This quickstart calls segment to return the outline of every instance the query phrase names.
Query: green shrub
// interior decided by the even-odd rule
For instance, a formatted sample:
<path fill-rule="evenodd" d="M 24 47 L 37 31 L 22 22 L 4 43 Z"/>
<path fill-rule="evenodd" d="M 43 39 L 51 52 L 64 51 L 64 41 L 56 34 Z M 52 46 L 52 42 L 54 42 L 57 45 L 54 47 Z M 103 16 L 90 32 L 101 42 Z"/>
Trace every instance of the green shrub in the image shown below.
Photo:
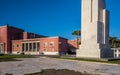
<path fill-rule="evenodd" d="M 0 52 L 0 56 L 3 56 L 5 54 L 1 53 Z"/>
<path fill-rule="evenodd" d="M 23 53 L 22 51 L 21 55 L 25 55 L 24 51 Z"/>

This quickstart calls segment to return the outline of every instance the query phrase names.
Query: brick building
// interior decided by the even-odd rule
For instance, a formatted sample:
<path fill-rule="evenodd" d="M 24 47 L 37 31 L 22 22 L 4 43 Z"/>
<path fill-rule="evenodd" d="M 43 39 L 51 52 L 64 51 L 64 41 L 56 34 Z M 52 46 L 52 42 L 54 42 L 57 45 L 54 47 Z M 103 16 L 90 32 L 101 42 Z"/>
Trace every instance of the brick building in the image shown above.
<path fill-rule="evenodd" d="M 68 42 L 69 50 L 73 52 L 77 52 L 76 51 L 79 47 L 80 42 L 81 42 L 80 38 L 78 38 L 74 40 L 68 40 Z"/>
<path fill-rule="evenodd" d="M 25 52 L 23 53 L 27 54 L 38 54 L 53 55 L 57 55 L 62 52 L 66 53 L 68 49 L 67 39 L 66 39 L 59 37 L 46 37 L 44 38 L 39 38 L 29 39 L 17 40 L 13 40 L 12 43 L 13 48 L 12 51 L 13 49 L 13 54 L 17 54 Z"/>
<path fill-rule="evenodd" d="M 12 52 L 12 48 L 11 43 L 12 45 L 12 40 L 14 40 L 19 39 L 17 40 L 22 39 L 23 39 L 23 34 L 24 30 L 10 26 L 6 25 L 5 26 L 1 26 L 0 29 L 0 52 L 3 53 L 7 53 L 5 54 L 10 53 Z"/>
<path fill-rule="evenodd" d="M 27 32 L 23 32 L 23 39 L 27 39 L 36 38 L 46 37 L 47 36 L 40 35 L 33 33 Z"/>
<path fill-rule="evenodd" d="M 54 55 L 62 53 L 67 53 L 67 51 L 72 49 L 73 46 L 74 48 L 75 50 L 77 45 L 75 40 L 73 44 L 73 41 L 69 41 L 65 38 L 59 37 L 48 37 L 41 35 L 36 34 L 34 33 L 26 32 L 25 33 L 23 29 L 21 29 L 7 25 L 4 26 L 1 26 L 0 29 L 0 53 L 10 54 L 8 53 L 15 54 L 19 54 L 24 52 L 26 54 L 41 54 L 50 55 Z M 71 43 L 71 47 L 70 45 Z"/>

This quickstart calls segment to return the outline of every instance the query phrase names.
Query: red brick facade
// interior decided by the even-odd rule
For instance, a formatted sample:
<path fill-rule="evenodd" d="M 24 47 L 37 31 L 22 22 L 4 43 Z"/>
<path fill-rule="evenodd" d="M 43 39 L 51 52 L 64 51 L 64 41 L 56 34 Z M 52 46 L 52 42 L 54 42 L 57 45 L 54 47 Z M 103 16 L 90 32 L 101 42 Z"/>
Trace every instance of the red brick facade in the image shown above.
<path fill-rule="evenodd" d="M 25 52 L 23 53 L 27 54 L 39 54 L 52 55 L 56 55 L 62 52 L 67 53 L 68 49 L 67 41 L 69 40 L 59 37 L 47 37 L 45 38 L 40 38 L 28 39 L 18 40 L 14 40 L 12 41 L 13 49 L 12 49 L 14 54 L 19 53 Z M 22 44 L 25 44 L 25 49 L 23 52 L 23 50 Z M 35 46 L 37 47 L 34 48 L 30 47 L 33 46 L 34 43 L 36 43 Z M 37 45 L 38 42 L 39 44 L 39 50 L 37 50 L 38 46 Z"/>
<path fill-rule="evenodd" d="M 49 54 L 47 55 L 51 54 L 53 55 L 61 53 L 67 53 L 67 51 L 72 49 L 74 48 L 75 50 L 78 46 L 77 45 L 77 41 L 68 41 L 67 39 L 60 37 L 47 37 L 40 35 L 39 35 L 32 33 L 24 32 L 24 30 L 14 27 L 7 25 L 5 26 L 1 26 L 0 29 L 0 53 L 4 53 L 9 54 L 7 53 L 19 54 L 25 52 L 23 53 L 30 54 Z"/>
<path fill-rule="evenodd" d="M 79 38 L 75 40 L 68 40 L 69 50 L 74 51 L 76 51 L 77 48 L 78 50 L 79 46 L 80 42 L 81 42 L 80 38 Z"/>
<path fill-rule="evenodd" d="M 21 39 L 23 39 L 23 31 L 25 30 L 20 29 L 10 26 L 7 25 L 5 26 L 0 27 L 0 43 L 5 45 L 2 46 L 4 46 L 3 49 L 5 49 L 1 52 L 6 53 L 11 53 L 12 52 L 12 48 L 11 43 L 12 45 L 12 40 Z"/>
<path fill-rule="evenodd" d="M 38 38 L 44 37 L 46 36 L 36 34 L 34 33 L 27 32 L 23 32 L 23 39 L 27 39 Z"/>

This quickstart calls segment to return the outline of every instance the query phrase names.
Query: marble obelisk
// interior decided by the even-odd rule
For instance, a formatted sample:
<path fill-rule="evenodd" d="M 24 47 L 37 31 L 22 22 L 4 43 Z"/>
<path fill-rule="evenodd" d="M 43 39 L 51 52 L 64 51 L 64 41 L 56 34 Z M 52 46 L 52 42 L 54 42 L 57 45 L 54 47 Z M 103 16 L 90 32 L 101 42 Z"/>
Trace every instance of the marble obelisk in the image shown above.
<path fill-rule="evenodd" d="M 79 48 L 79 50 L 77 50 L 77 55 L 76 55 L 77 57 L 88 58 L 108 58 L 113 56 L 112 51 L 110 48 L 109 43 L 109 12 L 110 11 L 106 10 L 106 5 L 105 0 L 81 0 L 83 2 L 81 2 L 82 4 L 82 8 L 81 13 L 82 11 L 81 18 L 81 44 Z"/>

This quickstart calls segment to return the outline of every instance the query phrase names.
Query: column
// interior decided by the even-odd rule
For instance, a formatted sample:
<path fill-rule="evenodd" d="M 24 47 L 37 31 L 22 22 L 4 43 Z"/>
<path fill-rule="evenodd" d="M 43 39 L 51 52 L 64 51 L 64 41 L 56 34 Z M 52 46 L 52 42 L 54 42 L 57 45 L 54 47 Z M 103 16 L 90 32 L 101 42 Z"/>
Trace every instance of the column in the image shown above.
<path fill-rule="evenodd" d="M 0 45 L 0 54 L 1 52 L 1 43 Z"/>
<path fill-rule="evenodd" d="M 33 41 L 32 43 L 32 47 L 31 51 L 33 52 Z"/>
<path fill-rule="evenodd" d="M 40 42 L 37 42 L 37 50 L 39 53 L 40 47 Z"/>
<path fill-rule="evenodd" d="M 1 53 L 3 53 L 3 44 L 1 44 Z"/>
<path fill-rule="evenodd" d="M 36 51 L 37 53 L 38 46 L 37 45 L 37 41 L 36 43 Z"/>
<path fill-rule="evenodd" d="M 26 52 L 26 43 L 24 43 L 24 52 Z"/>
<path fill-rule="evenodd" d="M 3 53 L 5 53 L 5 43 L 3 43 Z"/>
<path fill-rule="evenodd" d="M 30 48 L 29 44 L 31 43 L 28 43 L 28 52 L 30 52 L 30 49 L 29 46 Z"/>

